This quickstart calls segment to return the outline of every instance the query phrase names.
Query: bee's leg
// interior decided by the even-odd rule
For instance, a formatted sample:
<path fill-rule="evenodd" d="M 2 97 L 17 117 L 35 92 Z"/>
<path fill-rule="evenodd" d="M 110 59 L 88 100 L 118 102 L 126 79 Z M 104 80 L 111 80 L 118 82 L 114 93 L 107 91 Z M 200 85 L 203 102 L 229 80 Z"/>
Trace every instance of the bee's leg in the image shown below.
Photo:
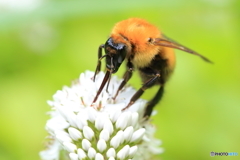
<path fill-rule="evenodd" d="M 107 71 L 105 74 L 104 78 L 97 93 L 92 103 L 95 103 L 97 101 L 98 97 L 102 91 L 105 85 L 108 81 L 110 77 L 111 73 L 110 71 Z"/>
<path fill-rule="evenodd" d="M 104 56 L 102 56 L 102 50 L 104 47 L 103 43 L 102 45 L 99 46 L 98 51 L 98 62 L 95 72 L 93 79 L 94 83 L 95 82 L 96 74 L 98 74 L 101 69 L 101 62 L 102 58 L 106 57 Z"/>
<path fill-rule="evenodd" d="M 122 89 L 126 84 L 132 76 L 133 69 L 133 65 L 129 60 L 127 63 L 127 67 L 128 69 L 125 73 L 123 77 L 123 80 L 118 88 L 116 93 L 114 97 L 112 98 L 115 100 L 117 96 L 118 95 L 120 90 L 122 90 Z"/>
<path fill-rule="evenodd" d="M 157 92 L 153 99 L 150 101 L 148 103 L 146 107 L 146 109 L 144 113 L 144 117 L 148 118 L 150 117 L 154 107 L 161 99 L 163 95 L 164 91 L 164 87 L 163 85 L 161 86 L 160 87 Z"/>
<path fill-rule="evenodd" d="M 155 75 L 155 76 L 149 80 L 135 93 L 132 97 L 130 101 L 126 107 L 122 109 L 122 111 L 126 110 L 128 108 L 142 95 L 146 89 L 150 88 L 156 81 L 160 76 L 160 74 L 158 73 L 156 74 Z"/>

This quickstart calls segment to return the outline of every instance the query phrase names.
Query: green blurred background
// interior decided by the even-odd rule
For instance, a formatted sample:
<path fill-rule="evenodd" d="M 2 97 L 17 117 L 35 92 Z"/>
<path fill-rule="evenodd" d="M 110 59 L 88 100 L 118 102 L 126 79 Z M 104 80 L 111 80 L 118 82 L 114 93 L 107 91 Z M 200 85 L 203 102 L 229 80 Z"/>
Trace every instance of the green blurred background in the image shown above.
<path fill-rule="evenodd" d="M 240 152 L 240 55 L 239 51 L 240 33 L 240 4 L 235 0 L 199 0 L 191 1 L 187 0 L 121 1 L 113 1 L 47 0 L 2 0 L 0 4 L 0 141 L 0 160 L 39 160 L 38 152 L 44 149 L 44 138 L 48 135 L 44 128 L 48 117 L 45 113 L 51 109 L 45 102 L 52 99 L 52 95 L 64 85 L 70 85 L 71 81 L 77 78 L 82 71 L 89 70 L 95 70 L 97 59 L 97 49 L 99 45 L 105 42 L 114 24 L 119 21 L 131 17 L 138 17 L 143 18 L 158 26 L 168 36 L 197 51 L 212 60 L 215 64 L 208 64 L 197 57 L 180 51 L 176 51 L 177 63 L 175 73 L 167 84 L 164 98 L 157 108 L 159 114 L 152 119 L 157 128 L 156 136 L 162 140 L 165 152 L 158 157 L 164 160 L 213 159 L 210 155 L 210 151 L 221 152 Z M 140 87 L 141 83 L 136 73 L 130 83 L 136 88 Z M 155 94 L 156 88 L 147 91 L 143 98 L 149 99 Z M 240 155 L 236 157 L 214 157 L 214 159 L 239 159 Z M 121 76 L 124 71 L 124 66 L 116 75 Z"/>

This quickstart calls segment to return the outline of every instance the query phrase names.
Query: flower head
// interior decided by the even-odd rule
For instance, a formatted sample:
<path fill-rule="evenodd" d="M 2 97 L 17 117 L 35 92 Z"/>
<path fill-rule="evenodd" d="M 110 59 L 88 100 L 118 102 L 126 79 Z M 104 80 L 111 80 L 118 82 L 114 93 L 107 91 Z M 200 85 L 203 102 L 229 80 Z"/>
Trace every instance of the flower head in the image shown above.
<path fill-rule="evenodd" d="M 155 129 L 150 123 L 150 121 L 143 118 L 143 114 L 146 101 L 141 99 L 137 100 L 131 107 L 124 111 L 121 110 L 125 108 L 135 91 L 132 87 L 125 87 L 119 94 L 117 98 L 113 100 L 113 96 L 116 92 L 121 81 L 114 76 L 112 78 L 108 88 L 108 92 L 104 89 L 95 104 L 91 104 L 103 79 L 104 73 L 100 71 L 94 83 L 92 79 L 94 72 L 87 71 L 81 74 L 78 80 L 74 81 L 71 87 L 63 87 L 63 90 L 57 92 L 53 97 L 53 101 L 48 101 L 48 104 L 52 107 L 52 111 L 50 113 L 51 119 L 47 120 L 46 129 L 51 137 L 51 142 L 46 150 L 40 152 L 40 155 L 43 160 L 56 160 L 60 157 L 66 156 L 66 159 L 77 160 L 89 160 L 93 159 L 100 160 L 113 160 L 117 159 L 124 160 L 132 159 L 141 160 L 148 160 L 154 155 L 162 152 L 162 148 L 159 149 L 160 141 L 155 139 L 153 136 Z"/>

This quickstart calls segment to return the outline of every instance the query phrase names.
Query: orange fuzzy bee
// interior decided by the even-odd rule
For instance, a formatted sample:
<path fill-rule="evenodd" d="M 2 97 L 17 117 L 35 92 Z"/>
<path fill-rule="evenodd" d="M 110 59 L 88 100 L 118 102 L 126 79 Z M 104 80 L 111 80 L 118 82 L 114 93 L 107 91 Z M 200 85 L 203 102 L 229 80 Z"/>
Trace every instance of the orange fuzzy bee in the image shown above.
<path fill-rule="evenodd" d="M 144 117 L 148 117 L 150 116 L 155 105 L 161 100 L 164 90 L 164 85 L 169 78 L 173 71 L 175 67 L 175 56 L 173 48 L 181 50 L 196 55 L 200 57 L 207 62 L 211 62 L 211 61 L 194 51 L 170 39 L 163 35 L 159 29 L 145 20 L 137 18 L 129 18 L 131 19 L 124 20 L 117 23 L 114 27 L 109 38 L 104 45 L 100 45 L 98 52 L 98 63 L 93 80 L 95 80 L 96 74 L 100 71 L 101 67 L 101 59 L 106 57 L 106 67 L 107 71 L 100 87 L 93 101 L 95 103 L 106 83 L 109 84 L 110 79 L 112 73 L 116 73 L 122 63 L 126 58 L 127 62 L 127 70 L 124 75 L 123 80 L 118 89 L 114 97 L 114 100 L 118 94 L 128 81 L 131 77 L 135 67 L 140 73 L 141 78 L 144 84 L 142 86 L 132 97 L 128 104 L 123 110 L 127 109 L 129 107 L 143 94 L 145 90 L 155 85 L 159 85 L 160 87 L 158 91 L 154 97 L 148 103 L 145 110 Z M 102 56 L 102 49 L 104 48 L 106 54 Z"/>

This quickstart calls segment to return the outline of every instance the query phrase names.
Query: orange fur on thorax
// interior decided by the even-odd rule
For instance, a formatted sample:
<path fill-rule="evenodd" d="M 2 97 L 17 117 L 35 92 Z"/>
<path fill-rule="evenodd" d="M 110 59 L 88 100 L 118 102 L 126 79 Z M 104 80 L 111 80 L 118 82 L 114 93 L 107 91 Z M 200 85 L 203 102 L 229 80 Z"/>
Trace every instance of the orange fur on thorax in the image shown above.
<path fill-rule="evenodd" d="M 173 69 L 175 65 L 175 55 L 173 51 L 173 49 L 154 45 L 148 42 L 149 37 L 153 39 L 157 38 L 161 38 L 161 33 L 159 29 L 155 26 L 142 19 L 136 18 L 131 18 L 117 23 L 114 27 L 110 36 L 114 39 L 115 43 L 122 43 L 126 44 L 128 52 L 127 58 L 128 57 L 134 54 L 132 61 L 132 62 L 137 68 L 141 68 L 145 67 L 149 65 L 156 54 L 161 54 L 161 56 L 165 59 L 170 59 L 172 60 L 167 63 L 169 63 L 169 67 Z"/>

